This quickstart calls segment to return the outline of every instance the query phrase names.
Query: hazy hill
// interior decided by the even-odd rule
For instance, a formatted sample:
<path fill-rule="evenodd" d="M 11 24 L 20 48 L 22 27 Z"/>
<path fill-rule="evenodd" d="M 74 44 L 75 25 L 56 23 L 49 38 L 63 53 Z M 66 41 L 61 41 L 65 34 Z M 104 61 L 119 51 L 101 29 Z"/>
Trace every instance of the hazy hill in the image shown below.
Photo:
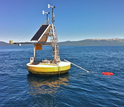
<path fill-rule="evenodd" d="M 84 39 L 86 40 L 75 41 L 71 41 L 59 42 L 58 45 L 63 46 L 124 46 L 124 39 Z"/>
<path fill-rule="evenodd" d="M 2 41 L 0 41 L 0 42 L 0 46 L 8 45 L 10 44 Z"/>

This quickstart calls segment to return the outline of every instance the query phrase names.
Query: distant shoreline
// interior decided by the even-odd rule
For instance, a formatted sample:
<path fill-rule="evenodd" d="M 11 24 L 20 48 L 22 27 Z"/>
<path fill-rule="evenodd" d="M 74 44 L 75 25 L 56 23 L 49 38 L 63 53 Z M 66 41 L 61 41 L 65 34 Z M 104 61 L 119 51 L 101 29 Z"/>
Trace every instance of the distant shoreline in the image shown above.
<path fill-rule="evenodd" d="M 124 39 L 120 39 L 117 38 L 113 39 L 88 39 L 76 41 L 72 41 L 58 42 L 58 45 L 61 46 L 124 46 Z"/>
<path fill-rule="evenodd" d="M 58 42 L 58 45 L 61 46 L 124 46 L 124 39 L 114 38 L 116 39 L 88 39 L 76 41 L 70 41 Z M 0 41 L 0 46 L 10 46 L 10 44 L 3 41 Z M 13 44 L 13 46 L 17 46 L 15 45 Z"/>

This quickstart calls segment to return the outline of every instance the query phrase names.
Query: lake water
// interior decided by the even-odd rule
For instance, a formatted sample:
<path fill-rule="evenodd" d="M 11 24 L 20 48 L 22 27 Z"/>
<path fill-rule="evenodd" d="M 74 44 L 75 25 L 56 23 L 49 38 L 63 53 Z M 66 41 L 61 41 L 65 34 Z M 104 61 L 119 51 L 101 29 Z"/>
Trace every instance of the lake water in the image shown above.
<path fill-rule="evenodd" d="M 103 46 L 61 46 L 59 47 L 60 51 L 60 55 L 61 59 L 65 59 L 78 65 L 90 71 L 89 73 L 86 72 L 72 65 L 71 68 L 67 74 L 47 77 L 37 76 L 29 74 L 26 68 L 26 64 L 30 61 L 30 59 L 33 55 L 33 46 L 20 46 L 22 47 L 14 46 L 0 46 L 0 107 L 124 107 L 124 47 L 119 46 L 115 47 Z M 44 46 L 42 51 L 37 51 L 37 58 L 41 60 L 44 59 L 52 59 L 52 51 L 51 47 Z M 111 76 L 107 76 L 102 74 L 102 72 L 111 72 L 114 74 Z"/>

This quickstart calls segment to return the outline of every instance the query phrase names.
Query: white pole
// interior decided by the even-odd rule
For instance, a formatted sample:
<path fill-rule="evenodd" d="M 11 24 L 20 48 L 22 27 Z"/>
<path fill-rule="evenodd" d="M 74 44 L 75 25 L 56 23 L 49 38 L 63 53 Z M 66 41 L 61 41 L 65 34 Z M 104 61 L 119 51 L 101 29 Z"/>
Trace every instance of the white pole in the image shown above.
<path fill-rule="evenodd" d="M 55 57 L 55 61 L 56 59 L 56 44 L 55 47 L 55 55 L 54 53 Z"/>
<path fill-rule="evenodd" d="M 36 55 L 35 44 L 34 45 L 34 62 L 36 58 Z"/>

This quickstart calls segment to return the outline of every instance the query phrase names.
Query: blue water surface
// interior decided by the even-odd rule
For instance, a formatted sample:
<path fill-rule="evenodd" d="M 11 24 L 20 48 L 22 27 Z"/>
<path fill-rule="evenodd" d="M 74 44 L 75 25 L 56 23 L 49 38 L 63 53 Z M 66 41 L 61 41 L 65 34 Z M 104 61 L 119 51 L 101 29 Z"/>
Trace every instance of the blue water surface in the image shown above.
<path fill-rule="evenodd" d="M 122 46 L 65 46 L 59 46 L 60 51 L 60 55 L 61 59 L 65 59 L 78 65 L 86 69 L 91 72 L 88 73 L 72 65 L 68 73 L 63 75 L 51 76 L 46 77 L 29 74 L 26 68 L 26 64 L 30 61 L 30 57 L 33 57 L 33 46 L 20 46 L 22 47 L 14 46 L 0 46 L 0 107 L 124 107 L 124 47 Z M 42 51 L 37 51 L 36 55 L 38 60 L 47 59 L 52 59 L 52 48 L 48 46 L 44 46 Z M 102 74 L 102 72 L 111 72 L 114 74 L 111 76 L 107 76 Z"/>

